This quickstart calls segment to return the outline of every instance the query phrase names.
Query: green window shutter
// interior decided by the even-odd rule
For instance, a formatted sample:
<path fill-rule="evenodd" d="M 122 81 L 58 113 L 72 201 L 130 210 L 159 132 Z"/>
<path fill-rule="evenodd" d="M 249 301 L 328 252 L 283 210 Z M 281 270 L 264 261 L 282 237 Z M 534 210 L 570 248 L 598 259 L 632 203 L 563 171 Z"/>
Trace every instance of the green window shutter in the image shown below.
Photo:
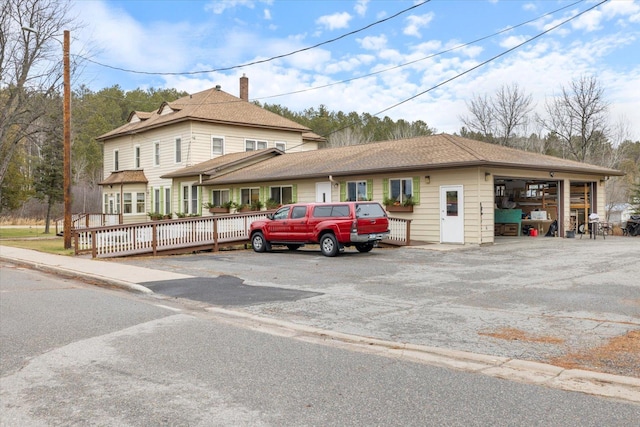
<path fill-rule="evenodd" d="M 345 181 L 341 181 L 343 182 L 340 182 L 340 201 L 342 202 L 346 201 L 346 199 L 347 185 Z"/>
<path fill-rule="evenodd" d="M 388 199 L 389 197 L 389 179 L 384 178 L 382 182 L 383 188 L 383 201 Z"/>
<path fill-rule="evenodd" d="M 159 202 L 159 212 L 162 213 L 164 209 L 164 187 L 162 186 L 160 187 Z M 154 194 L 154 191 L 152 190 L 151 194 Z"/>
<path fill-rule="evenodd" d="M 297 191 L 297 184 L 293 184 L 292 187 L 292 201 L 293 203 L 297 203 L 298 202 Z"/>
<path fill-rule="evenodd" d="M 201 186 L 196 187 L 198 188 L 198 212 L 199 215 L 202 215 L 203 201 L 203 191 L 202 193 L 203 187 Z"/>
<path fill-rule="evenodd" d="M 261 186 L 259 191 L 260 195 L 260 201 L 264 203 L 265 202 L 266 202 L 267 187 L 263 186 Z"/>
<path fill-rule="evenodd" d="M 373 179 L 369 179 L 368 181 L 367 179 L 367 197 L 368 201 L 372 201 L 373 199 Z"/>
<path fill-rule="evenodd" d="M 419 176 L 417 177 L 413 177 L 413 194 L 412 198 L 413 198 L 415 204 L 419 204 L 420 202 L 420 178 Z"/>
<path fill-rule="evenodd" d="M 153 212 L 154 204 L 154 187 L 150 187 L 150 199 L 149 212 Z"/>

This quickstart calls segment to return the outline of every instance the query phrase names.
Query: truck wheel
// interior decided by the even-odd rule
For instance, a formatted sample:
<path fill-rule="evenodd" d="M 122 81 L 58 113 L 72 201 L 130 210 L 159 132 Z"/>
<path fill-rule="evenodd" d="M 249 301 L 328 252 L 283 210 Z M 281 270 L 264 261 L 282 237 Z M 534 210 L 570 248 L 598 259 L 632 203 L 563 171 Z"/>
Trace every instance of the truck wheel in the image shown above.
<path fill-rule="evenodd" d="M 256 252 L 264 252 L 268 250 L 268 246 L 269 246 L 268 242 L 264 239 L 264 235 L 260 232 L 256 232 L 252 237 L 251 241 L 253 249 Z"/>
<path fill-rule="evenodd" d="M 320 241 L 320 245 L 321 251 L 323 255 L 329 257 L 333 257 L 337 255 L 339 250 L 338 242 L 333 234 L 327 233 L 322 236 Z"/>
<path fill-rule="evenodd" d="M 364 253 L 368 252 L 372 250 L 374 246 L 372 243 L 366 243 L 362 244 L 357 244 L 355 245 L 357 250 L 362 253 Z"/>

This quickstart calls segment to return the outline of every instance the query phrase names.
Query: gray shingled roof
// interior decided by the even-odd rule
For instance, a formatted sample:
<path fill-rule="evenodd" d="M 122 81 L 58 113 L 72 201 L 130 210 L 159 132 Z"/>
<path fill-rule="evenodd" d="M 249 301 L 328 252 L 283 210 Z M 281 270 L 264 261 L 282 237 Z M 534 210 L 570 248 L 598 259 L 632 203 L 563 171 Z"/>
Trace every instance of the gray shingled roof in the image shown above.
<path fill-rule="evenodd" d="M 249 165 L 251 161 L 257 161 L 261 158 L 267 159 L 271 157 L 284 154 L 283 152 L 275 148 L 235 153 L 220 156 L 194 165 L 179 169 L 170 173 L 160 176 L 160 178 L 174 178 L 201 175 L 214 175 L 220 173 L 226 169 L 245 162 Z"/>
<path fill-rule="evenodd" d="M 163 103 L 159 109 L 151 113 L 135 112 L 143 121 L 132 123 L 128 123 L 96 138 L 99 142 L 131 133 L 137 133 L 156 128 L 172 123 L 190 120 L 239 125 L 253 127 L 297 131 L 303 133 L 309 133 L 310 129 L 297 123 L 220 90 L 214 88 L 190 95 L 168 103 Z M 170 107 L 174 112 L 162 115 L 158 113 L 166 106 Z M 146 114 L 151 115 L 145 119 Z"/>
<path fill-rule="evenodd" d="M 122 184 L 145 183 L 149 183 L 143 171 L 141 170 L 123 170 L 121 171 L 115 171 L 110 174 L 106 179 L 97 185 L 118 185 Z"/>
<path fill-rule="evenodd" d="M 308 178 L 351 175 L 424 169 L 439 169 L 472 166 L 486 166 L 610 175 L 623 175 L 621 172 L 606 168 L 482 142 L 447 134 L 428 136 L 327 149 L 293 153 L 278 156 L 233 172 L 207 180 L 204 184 L 212 185 Z"/>

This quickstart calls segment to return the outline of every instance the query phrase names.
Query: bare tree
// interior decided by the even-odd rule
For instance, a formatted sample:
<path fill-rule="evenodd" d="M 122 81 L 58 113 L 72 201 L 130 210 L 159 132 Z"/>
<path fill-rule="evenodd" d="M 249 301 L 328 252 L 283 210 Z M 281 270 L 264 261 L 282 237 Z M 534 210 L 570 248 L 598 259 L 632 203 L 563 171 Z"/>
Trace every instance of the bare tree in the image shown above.
<path fill-rule="evenodd" d="M 472 131 L 481 133 L 487 141 L 506 146 L 514 146 L 514 139 L 518 137 L 517 130 L 525 133 L 532 107 L 532 96 L 525 94 L 518 84 L 504 85 L 491 97 L 487 95 L 479 96 L 474 96 L 467 106 L 470 112 L 470 116 L 461 118 L 462 122 Z"/>
<path fill-rule="evenodd" d="M 69 0 L 3 0 L 0 13 L 0 103 L 3 107 L 0 113 L 0 182 L 1 185 L 17 145 L 39 132 L 39 127 L 34 125 L 45 112 L 43 104 L 36 101 L 43 96 L 52 96 L 61 84 L 61 48 L 57 38 L 63 29 L 70 29 Z"/>
<path fill-rule="evenodd" d="M 329 135 L 327 147 L 337 147 L 353 145 L 365 144 L 371 142 L 371 138 L 365 135 L 364 131 L 359 127 L 350 126 L 340 130 Z"/>
<path fill-rule="evenodd" d="M 547 119 L 542 119 L 543 126 L 557 136 L 562 144 L 564 157 L 569 157 L 582 162 L 586 161 L 596 146 L 605 142 L 607 137 L 607 128 L 606 124 L 608 105 L 604 98 L 604 91 L 594 76 L 588 77 L 584 76 L 572 81 L 568 88 L 562 87 L 562 92 L 560 96 L 546 104 Z"/>
<path fill-rule="evenodd" d="M 493 142 L 495 127 L 495 121 L 494 112 L 490 100 L 486 94 L 483 96 L 475 95 L 467 105 L 471 115 L 466 117 L 459 117 L 465 126 L 469 128 L 469 130 L 480 133 L 484 136 L 486 140 Z"/>
<path fill-rule="evenodd" d="M 494 116 L 497 126 L 496 135 L 499 139 L 499 144 L 506 146 L 514 146 L 511 142 L 513 138 L 517 137 L 516 132 L 519 128 L 526 132 L 526 126 L 528 122 L 528 117 L 532 110 L 532 96 L 526 94 L 522 91 L 517 83 L 510 85 L 503 85 L 498 91 L 492 100 L 491 104 Z"/>

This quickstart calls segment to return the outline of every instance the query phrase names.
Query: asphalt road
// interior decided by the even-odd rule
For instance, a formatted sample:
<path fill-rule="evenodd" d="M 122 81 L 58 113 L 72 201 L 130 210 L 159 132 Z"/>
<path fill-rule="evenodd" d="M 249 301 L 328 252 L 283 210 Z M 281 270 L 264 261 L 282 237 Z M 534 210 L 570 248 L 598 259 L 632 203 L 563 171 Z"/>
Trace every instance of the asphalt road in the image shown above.
<path fill-rule="evenodd" d="M 2 341 L 0 353 L 0 424 L 9 426 L 76 425 L 308 426 L 317 425 L 369 426 L 374 425 L 422 426 L 427 425 L 470 426 L 476 425 L 629 426 L 640 417 L 639 405 L 451 370 L 275 336 L 229 325 L 209 313 L 178 301 L 98 288 L 2 263 L 0 330 Z"/>
<path fill-rule="evenodd" d="M 142 284 L 167 295 L 177 292 L 189 293 L 188 298 L 223 307 L 230 306 L 251 313 L 316 327 L 369 337 L 530 360 L 543 361 L 572 352 L 604 345 L 612 339 L 640 329 L 640 238 L 610 236 L 606 239 L 510 238 L 500 239 L 494 246 L 468 247 L 435 245 L 422 248 L 378 248 L 364 255 L 350 249 L 336 258 L 324 258 L 315 246 L 294 252 L 284 250 L 260 254 L 244 250 L 165 257 L 130 258 L 112 259 L 113 263 L 128 263 L 197 277 L 197 289 L 185 282 L 172 284 L 150 282 Z M 220 279 L 264 290 L 262 297 L 254 300 L 221 296 Z M 640 376 L 640 355 L 612 373 Z M 528 339 L 504 339 L 499 337 L 506 331 L 522 333 Z"/>

